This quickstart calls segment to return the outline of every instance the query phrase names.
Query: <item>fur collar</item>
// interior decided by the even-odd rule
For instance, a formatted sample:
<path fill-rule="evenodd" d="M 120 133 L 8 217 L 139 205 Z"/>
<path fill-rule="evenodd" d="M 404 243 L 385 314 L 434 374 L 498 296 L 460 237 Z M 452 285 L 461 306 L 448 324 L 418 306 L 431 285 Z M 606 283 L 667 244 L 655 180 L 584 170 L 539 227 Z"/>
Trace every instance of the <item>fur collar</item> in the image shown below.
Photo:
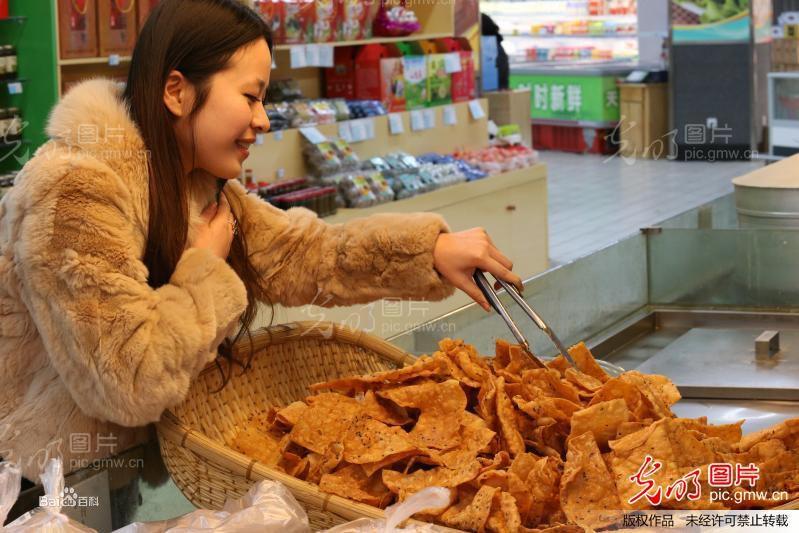
<path fill-rule="evenodd" d="M 51 138 L 66 145 L 72 150 L 84 156 L 90 156 L 105 163 L 112 169 L 127 174 L 122 176 L 131 187 L 141 187 L 144 198 L 148 187 L 145 144 L 138 128 L 131 116 L 129 109 L 122 99 L 123 85 L 110 79 L 96 78 L 79 83 L 69 90 L 51 112 L 46 131 Z M 211 177 L 198 172 L 191 175 L 190 225 L 196 224 L 200 214 L 215 197 L 215 180 Z M 137 168 L 131 171 L 131 162 Z M 124 159 L 125 164 L 119 164 Z"/>

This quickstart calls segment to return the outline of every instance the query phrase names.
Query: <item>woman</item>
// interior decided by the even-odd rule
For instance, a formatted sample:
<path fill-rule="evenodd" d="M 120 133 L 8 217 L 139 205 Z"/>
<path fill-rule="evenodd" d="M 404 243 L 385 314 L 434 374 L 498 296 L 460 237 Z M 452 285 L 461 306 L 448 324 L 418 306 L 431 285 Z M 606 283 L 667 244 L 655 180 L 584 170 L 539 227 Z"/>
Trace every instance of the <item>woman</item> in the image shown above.
<path fill-rule="evenodd" d="M 0 456 L 20 463 L 24 477 L 35 480 L 47 456 L 62 456 L 66 473 L 89 464 L 92 460 L 120 452 L 145 437 L 141 429 L 184 398 L 193 377 L 220 353 L 229 354 L 227 336 L 245 331 L 253 320 L 258 302 L 300 305 L 322 300 L 328 305 L 350 305 L 388 297 L 440 300 L 459 287 L 489 309 L 470 276 L 479 267 L 520 286 L 511 264 L 480 229 L 451 234 L 442 218 L 432 214 L 378 215 L 333 227 L 303 208 L 282 211 L 247 193 L 236 180 L 256 135 L 270 128 L 263 104 L 271 68 L 271 39 L 268 28 L 255 13 L 232 0 L 164 0 L 151 14 L 136 44 L 124 93 L 109 80 L 91 80 L 73 88 L 53 110 L 47 129 L 51 138 L 25 166 L 0 208 Z M 227 179 L 220 196 L 216 184 Z"/>

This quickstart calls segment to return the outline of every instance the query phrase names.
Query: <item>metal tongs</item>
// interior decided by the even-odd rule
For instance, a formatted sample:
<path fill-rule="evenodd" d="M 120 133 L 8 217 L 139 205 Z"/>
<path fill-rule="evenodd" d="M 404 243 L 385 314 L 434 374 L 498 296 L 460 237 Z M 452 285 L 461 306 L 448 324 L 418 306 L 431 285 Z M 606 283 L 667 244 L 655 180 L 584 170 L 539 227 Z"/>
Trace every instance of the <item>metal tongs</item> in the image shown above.
<path fill-rule="evenodd" d="M 490 304 L 503 319 L 522 348 L 535 364 L 542 368 L 547 368 L 544 363 L 532 353 L 529 342 L 524 336 L 500 300 L 496 292 L 485 276 L 483 271 L 476 269 L 473 276 L 477 285 Z M 557 349 L 571 366 L 576 368 L 576 364 L 561 341 L 553 331 L 535 311 L 528 305 L 515 286 L 501 279 L 497 279 L 498 282 L 513 299 L 545 334 L 546 333 Z"/>

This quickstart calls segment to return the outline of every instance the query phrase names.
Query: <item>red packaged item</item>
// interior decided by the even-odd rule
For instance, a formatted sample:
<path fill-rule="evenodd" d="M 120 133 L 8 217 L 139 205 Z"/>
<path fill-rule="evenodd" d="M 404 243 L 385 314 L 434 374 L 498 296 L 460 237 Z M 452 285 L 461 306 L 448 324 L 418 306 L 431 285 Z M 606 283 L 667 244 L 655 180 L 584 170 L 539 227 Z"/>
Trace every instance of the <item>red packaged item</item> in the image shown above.
<path fill-rule="evenodd" d="M 98 55 L 97 10 L 96 0 L 59 0 L 58 7 L 60 51 L 62 59 L 93 57 Z"/>
<path fill-rule="evenodd" d="M 333 41 L 337 40 L 337 34 L 339 26 L 338 22 L 339 14 L 339 2 L 336 0 L 316 0 L 314 4 L 315 8 L 315 13 L 313 27 L 313 42 L 320 43 Z"/>
<path fill-rule="evenodd" d="M 148 16 L 150 12 L 154 9 L 157 4 L 159 0 L 137 0 L 138 24 L 139 32 L 145 23 Z"/>
<path fill-rule="evenodd" d="M 437 51 L 440 53 L 451 53 L 455 52 L 459 54 L 461 66 L 460 72 L 455 72 L 451 74 L 452 86 L 452 102 L 468 101 L 476 98 L 476 87 L 473 52 L 467 38 L 445 38 L 436 40 Z"/>
<path fill-rule="evenodd" d="M 348 47 L 336 47 L 334 53 L 334 67 L 324 69 L 325 85 L 325 95 L 329 98 L 337 98 L 356 99 L 356 92 L 355 88 L 356 84 L 356 58 L 358 50 L 356 47 Z"/>
<path fill-rule="evenodd" d="M 313 1 L 305 0 L 286 0 L 283 4 L 282 14 L 283 18 L 283 24 L 282 24 L 284 40 L 285 44 L 300 44 L 307 43 L 312 41 L 315 6 Z"/>
<path fill-rule="evenodd" d="M 272 32 L 273 42 L 276 44 L 282 44 L 285 40 L 282 23 L 283 19 L 283 4 L 282 0 L 257 0 L 255 4 L 255 8 L 262 18 L 269 26 Z"/>
<path fill-rule="evenodd" d="M 405 85 L 403 73 L 402 54 L 395 45 L 370 44 L 361 48 L 356 57 L 355 84 L 355 99 L 374 100 L 380 100 L 390 112 L 405 110 Z"/>
<path fill-rule="evenodd" d="M 340 0 L 340 26 L 338 38 L 342 41 L 350 41 L 371 38 L 372 34 L 371 28 L 372 24 L 371 19 L 371 7 L 376 3 L 363 0 Z"/>
<path fill-rule="evenodd" d="M 7 0 L 0 0 L 0 19 L 5 19 L 9 17 L 9 1 Z"/>

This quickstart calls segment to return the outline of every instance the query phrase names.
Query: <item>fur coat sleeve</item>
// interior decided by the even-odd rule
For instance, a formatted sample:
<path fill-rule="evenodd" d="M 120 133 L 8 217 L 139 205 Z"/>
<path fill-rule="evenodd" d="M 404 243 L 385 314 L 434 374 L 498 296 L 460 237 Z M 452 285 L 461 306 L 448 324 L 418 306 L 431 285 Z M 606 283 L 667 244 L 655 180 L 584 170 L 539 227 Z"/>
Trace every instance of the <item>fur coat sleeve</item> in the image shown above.
<path fill-rule="evenodd" d="M 343 224 L 328 224 L 307 208 L 294 208 L 284 211 L 253 195 L 247 194 L 239 182 L 230 182 L 227 187 L 235 194 L 234 210 L 239 203 L 248 250 L 256 268 L 263 277 L 271 301 L 288 306 L 312 304 L 328 307 L 364 303 L 387 297 L 427 300 L 440 300 L 454 293 L 454 287 L 441 277 L 434 268 L 433 252 L 437 236 L 450 230 L 442 217 L 433 213 L 379 214 L 353 220 Z"/>
<path fill-rule="evenodd" d="M 14 193 L 26 194 L 25 175 L 36 176 L 39 185 L 19 206 L 22 217 L 16 249 L 16 259 L 25 301 L 52 364 L 80 408 L 87 415 L 125 426 L 137 426 L 158 420 L 164 409 L 183 400 L 193 377 L 214 358 L 217 345 L 232 332 L 246 304 L 246 292 L 240 279 L 227 263 L 204 249 L 185 250 L 169 283 L 155 290 L 147 284 L 147 271 L 140 258 L 142 236 L 136 221 L 134 197 L 118 175 L 103 165 L 86 159 L 43 187 L 42 177 L 59 165 L 43 158 L 31 161 Z"/>

